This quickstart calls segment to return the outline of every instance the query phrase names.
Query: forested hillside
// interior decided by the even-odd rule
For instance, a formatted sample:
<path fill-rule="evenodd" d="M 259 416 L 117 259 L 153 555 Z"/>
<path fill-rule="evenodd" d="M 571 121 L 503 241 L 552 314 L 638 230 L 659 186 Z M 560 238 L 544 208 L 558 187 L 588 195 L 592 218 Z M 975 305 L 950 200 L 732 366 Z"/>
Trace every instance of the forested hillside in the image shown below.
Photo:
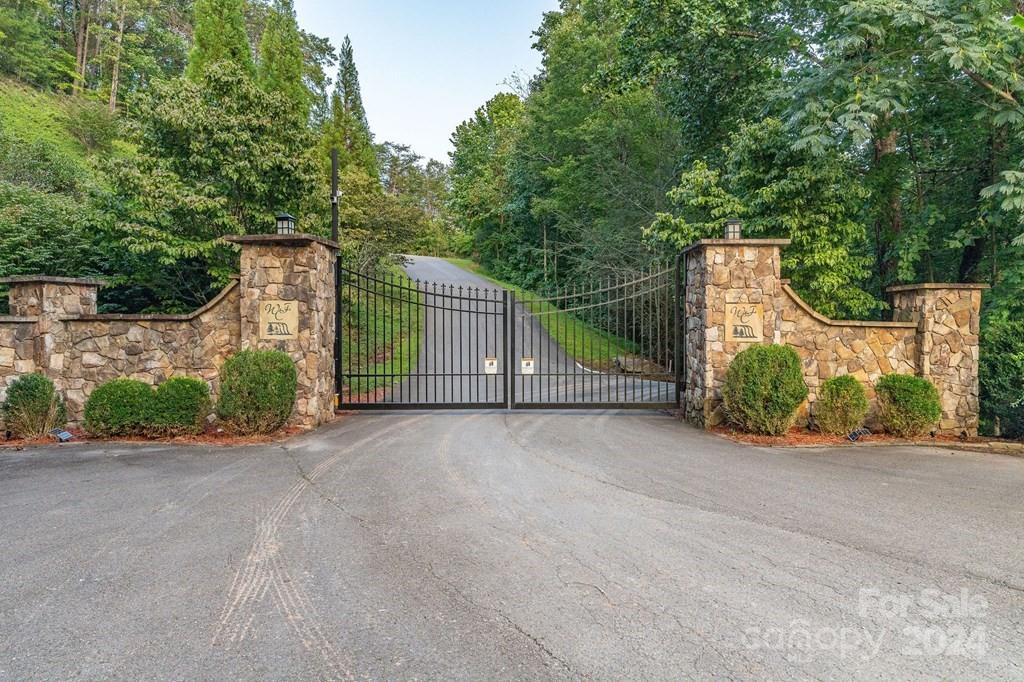
<path fill-rule="evenodd" d="M 1011 0 L 983 0 L 974 3 L 873 0 L 721 3 L 702 0 L 563 0 L 561 11 L 547 14 L 536 34 L 536 46 L 544 55 L 543 69 L 521 93 L 497 95 L 455 132 L 451 208 L 460 221 L 470 226 L 485 265 L 523 282 L 566 280 L 636 265 L 702 237 L 719 236 L 725 217 L 742 217 L 747 235 L 792 238 L 785 269 L 808 299 L 826 314 L 861 317 L 883 315 L 885 286 L 920 280 L 991 282 L 990 306 L 1006 313 L 1020 311 L 1017 293 L 1024 282 L 1024 225 L 1021 58 L 1024 54 L 1024 31 L 1011 21 L 1018 8 Z"/>
<path fill-rule="evenodd" d="M 363 106 L 353 45 L 346 39 L 340 47 L 297 26 L 292 0 L 180 0 L 159 3 L 148 0 L 15 0 L 0 7 L 0 229 L 0 276 L 27 273 L 101 276 L 115 286 L 104 290 L 100 303 L 106 311 L 187 311 L 208 300 L 237 270 L 237 252 L 221 239 L 226 235 L 272 231 L 275 212 L 287 211 L 297 216 L 301 231 L 329 233 L 329 149 L 340 149 L 346 252 L 364 267 L 375 267 L 396 253 L 414 250 L 447 251 L 449 236 L 439 209 L 445 201 L 445 168 L 437 162 L 427 164 L 405 145 L 375 140 Z"/>

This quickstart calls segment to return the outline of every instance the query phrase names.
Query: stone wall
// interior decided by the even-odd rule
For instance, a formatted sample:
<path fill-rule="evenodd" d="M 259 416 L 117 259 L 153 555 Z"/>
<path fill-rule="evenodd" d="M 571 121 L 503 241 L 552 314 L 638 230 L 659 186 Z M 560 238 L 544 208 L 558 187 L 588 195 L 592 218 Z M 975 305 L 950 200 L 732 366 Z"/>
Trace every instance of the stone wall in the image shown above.
<path fill-rule="evenodd" d="M 238 283 L 232 283 L 204 307 L 188 315 L 86 315 L 65 321 L 61 333 L 55 334 L 54 352 L 50 357 L 53 374 L 62 376 L 64 392 L 71 416 L 78 421 L 88 395 L 97 385 L 116 378 L 128 377 L 156 386 L 172 376 L 190 376 L 203 379 L 208 383 L 214 396 L 219 393 L 218 373 L 224 361 L 240 347 Z M 61 358 L 60 367 L 52 367 L 53 361 Z"/>
<path fill-rule="evenodd" d="M 52 379 L 66 399 L 71 423 L 80 423 L 86 398 L 97 385 L 122 376 L 156 385 L 173 376 L 193 376 L 207 381 L 216 398 L 220 366 L 231 355 L 245 348 L 281 348 L 295 360 L 299 375 L 298 397 L 291 424 L 306 427 L 316 426 L 333 415 L 334 244 L 312 237 L 291 234 L 284 242 L 276 235 L 240 238 L 242 275 L 200 310 L 184 315 L 97 315 L 97 293 L 102 281 L 36 276 L 8 278 L 11 316 L 0 316 L 0 401 L 16 376 L 37 370 Z M 299 313 L 295 340 L 265 340 L 259 329 L 259 308 L 269 299 L 293 303 Z"/>
<path fill-rule="evenodd" d="M 808 402 L 801 408 L 800 423 L 806 424 L 813 412 L 820 383 L 834 376 L 850 374 L 865 386 L 874 408 L 874 383 L 886 373 L 919 374 L 935 383 L 942 397 L 944 412 L 940 428 L 941 432 L 977 434 L 978 388 L 977 380 L 979 287 L 972 285 L 920 285 L 895 289 L 895 322 L 832 321 L 811 309 L 781 276 L 781 248 L 788 244 L 788 240 L 703 240 L 686 249 L 686 389 L 684 407 L 687 420 L 707 428 L 725 421 L 720 392 L 732 357 L 753 343 L 774 343 L 792 346 L 800 356 L 809 393 Z M 738 314 L 751 316 L 748 325 L 729 318 Z"/>
<path fill-rule="evenodd" d="M 86 398 L 97 385 L 124 376 L 154 385 L 176 375 L 192 376 L 206 380 L 216 395 L 219 366 L 240 346 L 238 283 L 233 283 L 201 309 L 186 315 L 97 315 L 97 294 L 102 282 L 59 278 L 19 277 L 8 279 L 11 310 L 28 318 L 0 318 L 0 399 L 10 381 L 20 374 L 38 371 L 52 379 L 65 397 L 71 422 L 80 423 Z M 5 377 L 4 357 L 14 353 L 17 366 Z"/>

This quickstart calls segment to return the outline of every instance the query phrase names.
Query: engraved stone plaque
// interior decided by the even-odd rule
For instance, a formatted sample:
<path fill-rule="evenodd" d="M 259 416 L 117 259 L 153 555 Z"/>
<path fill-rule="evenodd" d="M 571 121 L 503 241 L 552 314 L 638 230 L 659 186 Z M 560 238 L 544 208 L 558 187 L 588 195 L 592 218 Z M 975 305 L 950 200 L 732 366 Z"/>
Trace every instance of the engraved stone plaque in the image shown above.
<path fill-rule="evenodd" d="M 267 300 L 260 303 L 260 339 L 267 340 L 286 340 L 298 338 L 298 306 L 295 301 Z"/>
<path fill-rule="evenodd" d="M 763 303 L 728 303 L 726 307 L 726 341 L 741 343 L 760 343 L 763 339 L 764 313 Z"/>

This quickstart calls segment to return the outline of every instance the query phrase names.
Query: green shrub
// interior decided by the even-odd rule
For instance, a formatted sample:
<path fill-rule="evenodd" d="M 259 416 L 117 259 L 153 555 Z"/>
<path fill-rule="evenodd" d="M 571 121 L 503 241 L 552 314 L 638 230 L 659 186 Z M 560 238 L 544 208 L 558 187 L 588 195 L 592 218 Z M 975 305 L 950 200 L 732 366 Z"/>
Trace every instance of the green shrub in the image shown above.
<path fill-rule="evenodd" d="M 152 417 L 147 430 L 154 435 L 181 435 L 202 433 L 211 410 L 210 390 L 204 381 L 188 377 L 174 377 L 157 386 Z"/>
<path fill-rule="evenodd" d="M 982 427 L 987 434 L 995 434 L 995 423 L 998 418 L 1000 435 L 1011 438 L 1024 438 L 1024 357 L 1024 320 L 990 320 L 982 329 L 979 376 L 981 392 Z"/>
<path fill-rule="evenodd" d="M 128 379 L 116 379 L 99 386 L 90 394 L 86 402 L 84 412 L 84 426 L 89 433 L 99 437 L 144 435 L 152 422 L 155 405 L 155 393 L 150 386 L 140 381 Z"/>
<path fill-rule="evenodd" d="M 220 373 L 220 395 L 217 405 L 217 414 L 229 431 L 241 434 L 267 434 L 280 429 L 290 417 L 295 402 L 297 389 L 297 377 L 295 365 L 287 354 L 273 350 L 259 351 L 243 351 L 229 358 L 222 367 Z"/>
<path fill-rule="evenodd" d="M 0 408 L 0 416 L 7 431 L 17 438 L 37 438 L 47 435 L 51 430 L 64 426 L 66 422 L 66 408 L 64 402 L 56 391 L 53 382 L 41 374 L 28 374 L 18 378 L 9 385 L 5 399 Z"/>
<path fill-rule="evenodd" d="M 729 420 L 744 430 L 752 433 L 774 435 L 781 435 L 787 432 L 795 420 L 797 410 L 809 393 L 804 381 L 800 359 L 792 348 L 779 345 L 755 345 L 739 353 L 730 364 L 723 389 L 724 406 Z"/>
<path fill-rule="evenodd" d="M 94 102 L 79 98 L 74 100 L 69 110 L 69 130 L 89 151 L 106 151 L 110 149 L 119 132 L 119 126 L 116 116 L 109 111 L 108 107 L 98 102 Z"/>
<path fill-rule="evenodd" d="M 815 421 L 822 433 L 834 435 L 846 435 L 863 426 L 865 417 L 869 408 L 868 400 L 863 386 L 853 376 L 846 375 L 830 378 L 821 385 L 817 401 L 814 405 Z"/>
<path fill-rule="evenodd" d="M 880 421 L 887 432 L 902 437 L 914 437 L 929 433 L 941 418 L 941 406 L 939 394 L 935 386 L 925 379 L 917 376 L 898 374 L 890 374 L 880 378 L 875 387 L 878 401 Z"/>

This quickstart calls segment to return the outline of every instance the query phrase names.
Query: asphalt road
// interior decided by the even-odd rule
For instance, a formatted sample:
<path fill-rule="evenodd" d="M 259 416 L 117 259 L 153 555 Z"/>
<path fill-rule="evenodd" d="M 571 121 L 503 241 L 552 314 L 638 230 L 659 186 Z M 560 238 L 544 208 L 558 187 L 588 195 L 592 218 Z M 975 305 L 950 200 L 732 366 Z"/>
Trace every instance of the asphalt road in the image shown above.
<path fill-rule="evenodd" d="M 501 375 L 505 372 L 507 325 L 503 290 L 490 281 L 440 258 L 407 255 L 406 274 L 422 283 L 425 291 L 424 325 L 415 376 L 396 385 L 383 396 L 384 402 L 425 403 L 507 403 L 507 388 Z M 635 375 L 591 371 L 571 357 L 549 335 L 537 317 L 537 305 L 529 311 L 520 300 L 515 306 L 512 324 L 514 339 L 512 366 L 516 402 L 529 404 L 602 403 L 671 403 L 676 399 L 674 382 L 648 379 Z M 484 362 L 488 357 L 497 359 L 497 375 L 485 375 Z M 643 286 L 634 286 L 617 292 L 617 296 L 640 297 Z M 533 373 L 525 374 L 521 363 L 524 357 L 534 359 Z"/>
<path fill-rule="evenodd" d="M 832 679 L 1024 679 L 1024 459 L 923 448 L 766 449 L 734 445 L 656 413 L 447 413 L 359 414 L 282 444 L 229 449 L 133 445 L 79 445 L 0 453 L 0 680 L 104 679 L 209 680 L 236 679 Z"/>

